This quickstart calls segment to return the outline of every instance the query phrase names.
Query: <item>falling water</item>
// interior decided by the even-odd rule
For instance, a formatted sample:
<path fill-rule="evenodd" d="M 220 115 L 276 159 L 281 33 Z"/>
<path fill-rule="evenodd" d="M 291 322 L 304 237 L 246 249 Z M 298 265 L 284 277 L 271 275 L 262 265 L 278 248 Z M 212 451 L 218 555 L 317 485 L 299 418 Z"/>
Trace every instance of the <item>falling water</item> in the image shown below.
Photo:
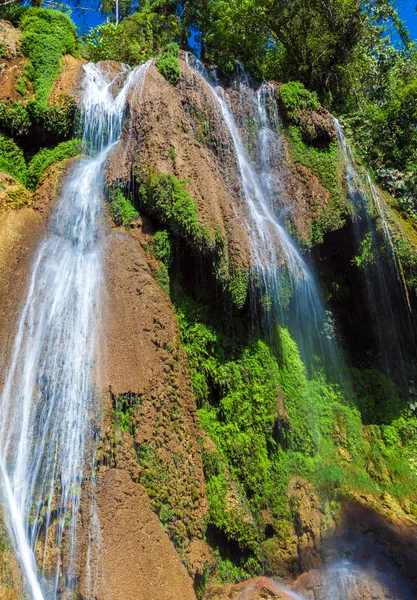
<path fill-rule="evenodd" d="M 102 281 L 102 248 L 103 228 L 100 216 L 104 166 L 107 156 L 120 138 L 128 94 L 131 89 L 143 86 L 148 64 L 131 71 L 125 70 L 111 82 L 97 65 L 87 64 L 84 68 L 84 87 L 82 96 L 83 144 L 87 156 L 78 161 L 64 185 L 63 192 L 54 209 L 48 234 L 41 244 L 34 261 L 27 298 L 20 319 L 9 368 L 0 401 L 2 417 L 0 428 L 0 465 L 3 509 L 7 526 L 26 581 L 29 594 L 35 600 L 55 600 L 59 589 L 71 590 L 74 586 L 74 557 L 76 546 L 76 527 L 84 465 L 91 462 L 93 440 L 89 440 L 95 409 L 93 380 L 99 321 L 100 290 Z M 57 550 L 53 568 L 47 571 L 47 547 L 53 538 Z M 115 98 L 112 92 L 114 83 L 120 90 Z"/>
<path fill-rule="evenodd" d="M 249 159 L 236 121 L 224 90 L 198 59 L 190 58 L 190 64 L 203 79 L 212 93 L 234 145 L 247 212 L 247 221 L 255 267 L 253 275 L 264 305 L 268 307 L 269 328 L 272 332 L 278 321 L 289 326 L 299 346 L 302 355 L 306 364 L 310 364 L 314 356 L 321 356 L 324 365 L 340 365 L 339 355 L 333 336 L 332 323 L 322 303 L 317 285 L 311 270 L 297 248 L 278 216 L 273 198 L 277 188 L 277 175 L 268 167 L 272 152 L 280 152 L 281 145 L 277 131 L 271 123 L 264 100 L 270 95 L 266 86 L 262 88 L 254 104 L 260 126 L 258 134 L 261 152 L 261 167 L 257 168 Z"/>
<path fill-rule="evenodd" d="M 408 348 L 415 352 L 415 343 L 413 335 L 413 326 L 410 316 L 411 307 L 407 290 L 388 222 L 384 203 L 376 187 L 371 180 L 368 174 L 362 175 L 356 167 L 352 152 L 343 133 L 339 122 L 335 118 L 335 123 L 340 147 L 344 158 L 349 196 L 354 209 L 353 230 L 357 251 L 360 255 L 365 243 L 369 255 L 363 259 L 361 266 L 367 297 L 371 325 L 380 355 L 381 368 L 402 386 L 407 383 L 406 367 Z"/>

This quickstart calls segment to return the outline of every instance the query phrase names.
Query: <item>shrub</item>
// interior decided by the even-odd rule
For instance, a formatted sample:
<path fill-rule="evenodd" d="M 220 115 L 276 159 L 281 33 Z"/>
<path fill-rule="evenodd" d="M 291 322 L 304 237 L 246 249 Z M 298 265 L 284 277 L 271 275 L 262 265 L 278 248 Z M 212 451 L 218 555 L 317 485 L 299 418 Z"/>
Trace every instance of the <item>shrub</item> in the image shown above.
<path fill-rule="evenodd" d="M 73 139 L 59 144 L 54 148 L 50 149 L 46 148 L 42 149 L 33 157 L 28 166 L 27 184 L 29 189 L 35 190 L 38 183 L 42 175 L 50 165 L 75 156 L 79 155 L 82 150 L 81 140 L 77 139 Z"/>
<path fill-rule="evenodd" d="M 44 133 L 50 133 L 55 138 L 66 138 L 72 133 L 76 111 L 76 103 L 72 98 L 66 97 L 59 106 L 47 106 L 34 99 L 30 99 L 26 104 L 19 102 L 0 103 L 0 121 L 2 129 L 12 136 L 21 136 L 28 135 L 33 127 L 38 126 L 42 127 Z"/>
<path fill-rule="evenodd" d="M 157 54 L 159 50 L 168 40 L 176 36 L 178 32 L 178 22 L 175 16 L 166 16 L 158 14 L 147 8 L 143 9 L 127 18 L 117 25 L 113 23 L 104 23 L 92 30 L 84 39 L 83 54 L 90 60 L 96 61 L 103 60 L 115 60 L 135 66 L 144 62 Z"/>
<path fill-rule="evenodd" d="M 110 213 L 114 223 L 118 226 L 124 226 L 128 225 L 139 217 L 139 214 L 133 206 L 129 198 L 128 199 L 119 188 L 114 188 L 109 191 L 110 209 Z"/>
<path fill-rule="evenodd" d="M 185 188 L 186 180 L 178 179 L 172 174 L 157 173 L 151 170 L 146 172 L 137 170 L 136 175 L 139 185 L 139 199 L 149 211 L 152 216 L 156 217 L 161 224 L 168 225 L 173 233 L 182 237 L 193 247 L 210 249 L 214 246 L 209 229 L 199 222 L 197 207 L 191 195 Z"/>
<path fill-rule="evenodd" d="M 315 110 L 320 108 L 320 104 L 316 93 L 308 91 L 300 81 L 294 81 L 283 84 L 279 89 L 279 97 L 285 109 L 287 118 L 297 120 L 300 110 Z"/>
<path fill-rule="evenodd" d="M 15 178 L 21 183 L 26 184 L 27 174 L 27 169 L 22 150 L 17 145 L 14 141 L 0 134 L 0 171 L 4 171 Z"/>
<path fill-rule="evenodd" d="M 177 43 L 171 43 L 167 45 L 166 51 L 159 55 L 157 60 L 156 65 L 159 71 L 171 84 L 176 85 L 179 80 L 181 71 L 179 62 L 178 57 L 179 47 Z"/>
<path fill-rule="evenodd" d="M 327 145 L 336 139 L 336 132 L 333 120 L 330 114 L 322 108 L 315 92 L 308 91 L 299 81 L 283 84 L 279 89 L 279 97 L 287 120 L 300 128 L 304 141 L 313 145 Z"/>
<path fill-rule="evenodd" d="M 41 103 L 46 105 L 50 90 L 61 68 L 61 58 L 65 53 L 76 54 L 76 32 L 73 24 L 68 16 L 59 11 L 40 8 L 30 8 L 23 15 L 20 21 L 20 26 L 23 32 L 22 43 L 22 51 L 31 61 L 33 68 L 33 82 L 36 99 Z"/>

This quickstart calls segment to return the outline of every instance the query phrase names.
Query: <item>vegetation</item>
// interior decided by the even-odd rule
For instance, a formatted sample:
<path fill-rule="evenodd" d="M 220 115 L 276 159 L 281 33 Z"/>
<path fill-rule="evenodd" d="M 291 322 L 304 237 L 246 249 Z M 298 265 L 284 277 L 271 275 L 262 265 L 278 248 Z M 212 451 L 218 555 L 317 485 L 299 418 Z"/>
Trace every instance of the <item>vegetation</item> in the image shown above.
<path fill-rule="evenodd" d="M 209 248 L 213 246 L 212 237 L 208 228 L 199 222 L 197 208 L 191 195 L 186 189 L 187 180 L 177 179 L 173 174 L 156 173 L 155 171 L 143 169 L 137 173 L 139 200 L 156 219 L 162 224 L 168 226 L 174 234 L 183 237 L 192 247 Z"/>
<path fill-rule="evenodd" d="M 29 8 L 23 15 L 19 24 L 23 32 L 22 43 L 22 51 L 30 60 L 31 65 L 30 76 L 32 78 L 36 99 L 41 105 L 46 105 L 50 90 L 61 68 L 61 58 L 65 53 L 76 54 L 76 34 L 74 26 L 69 17 L 59 11 L 36 8 Z"/>
<path fill-rule="evenodd" d="M 0 171 L 3 171 L 11 175 L 24 185 L 26 183 L 27 175 L 27 168 L 22 150 L 14 143 L 14 141 L 0 134 Z"/>
<path fill-rule="evenodd" d="M 186 188 L 188 181 L 176 178 L 173 174 L 158 173 L 151 169 L 143 168 L 136 171 L 136 179 L 138 199 L 140 206 L 163 227 L 167 227 L 172 236 L 181 238 L 187 245 L 202 256 L 209 257 L 215 278 L 223 290 L 227 290 L 234 305 L 238 308 L 242 308 L 246 301 L 249 283 L 249 274 L 248 270 L 237 268 L 229 262 L 228 250 L 226 242 L 220 228 L 216 227 L 214 232 L 200 222 L 196 204 L 190 193 Z M 168 271 L 170 264 L 164 260 L 157 278 L 167 292 L 168 289 Z"/>
<path fill-rule="evenodd" d="M 110 212 L 112 219 L 117 226 L 126 226 L 139 217 L 139 214 L 132 204 L 130 199 L 125 195 L 121 189 L 116 187 L 109 190 Z"/>
<path fill-rule="evenodd" d="M 198 403 L 200 424 L 215 443 L 216 452 L 201 445 L 210 509 L 208 527 L 218 558 L 218 575 L 225 580 L 252 576 L 264 571 L 269 560 L 263 511 L 267 509 L 274 539 L 285 544 L 286 529 L 282 527 L 283 518 L 290 523 L 293 517 L 285 495 L 290 479 L 297 476 L 311 481 L 322 495 L 337 500 L 354 492 L 379 494 L 384 488 L 397 497 L 414 495 L 415 481 L 413 456 L 417 427 L 412 410 L 399 411 L 400 401 L 395 386 L 377 371 L 355 372 L 355 384 L 358 394 L 348 403 L 339 387 L 328 384 L 319 370 L 308 377 L 295 343 L 286 329 L 279 329 L 279 351 L 277 355 L 258 335 L 249 333 L 243 322 L 234 322 L 233 335 L 220 316 L 215 316 L 204 304 L 191 300 L 177 284 L 174 288 L 174 301 L 183 344 L 188 355 L 193 388 Z M 240 552 L 228 554 L 226 548 L 237 544 Z M 224 536 L 229 544 L 221 542 Z M 370 424 L 363 428 L 362 421 Z"/>
<path fill-rule="evenodd" d="M 339 151 L 337 142 L 333 141 L 329 145 L 316 147 L 304 142 L 301 129 L 294 125 L 289 125 L 287 132 L 287 138 L 289 142 L 292 160 L 307 167 L 318 179 L 323 188 L 329 192 L 329 199 L 327 204 L 314 221 L 310 223 L 311 230 L 309 244 L 321 243 L 326 232 L 338 229 L 344 224 L 346 217 L 350 210 L 349 202 L 343 184 L 343 168 L 340 162 Z"/>
<path fill-rule="evenodd" d="M 159 55 L 157 60 L 156 65 L 159 71 L 171 84 L 175 85 L 179 81 L 180 75 L 180 67 L 178 58 L 179 48 L 178 44 L 174 43 L 169 43 L 165 51 Z"/>
<path fill-rule="evenodd" d="M 164 47 L 175 38 L 178 31 L 177 18 L 157 13 L 147 7 L 117 24 L 110 22 L 104 23 L 93 29 L 84 39 L 83 52 L 88 59 L 93 61 L 104 60 L 117 60 L 135 66 L 144 62 L 154 56 Z"/>
<path fill-rule="evenodd" d="M 41 150 L 33 157 L 28 166 L 27 173 L 27 187 L 31 190 L 35 190 L 37 185 L 40 180 L 42 175 L 50 165 L 81 154 L 82 148 L 81 140 L 77 139 L 73 139 L 59 144 L 54 148 L 50 149 L 46 148 Z"/>

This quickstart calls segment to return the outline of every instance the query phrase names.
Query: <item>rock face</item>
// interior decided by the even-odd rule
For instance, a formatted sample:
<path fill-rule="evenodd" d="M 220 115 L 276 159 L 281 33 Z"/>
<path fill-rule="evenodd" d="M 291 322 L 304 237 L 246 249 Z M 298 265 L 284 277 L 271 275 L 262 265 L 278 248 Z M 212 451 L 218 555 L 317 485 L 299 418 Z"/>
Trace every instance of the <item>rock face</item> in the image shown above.
<path fill-rule="evenodd" d="M 183 78 L 180 87 L 175 88 L 166 81 L 153 64 L 149 69 L 144 90 L 131 97 L 131 111 L 132 125 L 125 128 L 120 145 L 110 158 L 107 171 L 107 184 L 119 180 L 130 181 L 134 170 L 144 165 L 160 173 L 169 173 L 187 181 L 187 188 L 197 205 L 199 221 L 213 232 L 217 227 L 228 242 L 229 257 L 240 267 L 246 267 L 251 263 L 247 230 L 245 225 L 242 204 L 239 196 L 240 185 L 236 177 L 236 158 L 231 150 L 232 144 L 226 133 L 222 131 L 218 113 L 208 89 L 182 61 Z M 226 186 L 224 174 L 226 169 L 229 174 L 229 187 Z M 227 163 L 234 167 L 227 169 Z"/>
<path fill-rule="evenodd" d="M 0 60 L 0 102 L 14 101 L 19 99 L 19 94 L 15 88 L 18 78 L 21 76 L 26 60 L 20 56 L 20 47 L 21 31 L 13 26 L 12 24 L 6 21 L 0 20 L 0 46 L 3 50 L 3 56 Z"/>
<path fill-rule="evenodd" d="M 251 580 L 236 585 L 220 586 L 214 585 L 209 587 L 204 597 L 204 600 L 291 600 L 294 596 L 291 591 L 281 586 L 272 579 L 264 577 Z"/>
<path fill-rule="evenodd" d="M 114 492 L 108 484 L 109 468 L 116 467 L 122 475 L 117 481 L 117 487 L 123 490 L 141 489 L 135 497 L 145 499 L 148 515 L 151 507 L 159 516 L 171 538 L 177 539 L 181 545 L 181 556 L 192 576 L 203 571 L 205 563 L 211 559 L 207 546 L 202 542 L 202 528 L 208 507 L 198 439 L 200 433 L 196 418 L 196 408 L 186 367 L 185 355 L 179 344 L 179 335 L 173 310 L 166 294 L 154 280 L 142 244 L 146 235 L 139 226 L 128 231 L 109 232 L 106 245 L 106 289 L 103 308 L 104 326 L 102 337 L 105 342 L 101 350 L 100 387 L 105 392 L 104 419 L 105 435 L 100 453 L 102 465 L 98 482 L 98 504 L 100 512 L 108 502 L 107 493 Z M 131 400 L 128 426 L 120 423 L 121 414 L 115 409 L 117 402 L 122 403 L 128 396 Z M 137 598 L 127 581 L 124 589 L 123 577 L 119 577 L 120 598 Z M 132 554 L 124 556 L 127 569 L 135 573 L 136 557 Z M 149 537 L 153 526 L 159 531 L 164 531 L 156 515 L 143 538 Z M 112 560 L 105 563 L 109 578 L 118 577 Z M 177 569 L 184 570 L 178 559 Z M 104 598 L 117 596 L 99 596 Z"/>
<path fill-rule="evenodd" d="M 192 582 L 188 575 L 158 518 L 152 511 L 149 500 L 142 486 L 132 481 L 125 470 L 110 469 L 100 483 L 97 499 L 98 517 L 100 522 L 102 542 L 100 563 L 94 585 L 95 598 L 106 600 L 180 600 L 195 600 Z"/>

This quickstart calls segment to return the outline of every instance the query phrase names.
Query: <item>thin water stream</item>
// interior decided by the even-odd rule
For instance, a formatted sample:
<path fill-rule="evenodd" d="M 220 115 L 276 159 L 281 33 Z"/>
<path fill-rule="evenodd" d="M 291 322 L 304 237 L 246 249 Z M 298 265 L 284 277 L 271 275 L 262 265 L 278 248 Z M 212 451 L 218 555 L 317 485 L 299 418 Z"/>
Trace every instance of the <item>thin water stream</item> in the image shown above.
<path fill-rule="evenodd" d="M 268 306 L 267 315 L 270 331 L 275 332 L 277 323 L 287 324 L 294 335 L 305 363 L 310 366 L 315 357 L 319 356 L 324 366 L 339 370 L 342 363 L 334 336 L 331 319 L 322 302 L 317 284 L 312 270 L 303 257 L 285 227 L 273 200 L 273 195 L 276 191 L 278 174 L 272 171 L 269 165 L 273 153 L 279 153 L 281 146 L 275 123 L 271 120 L 267 104 L 273 102 L 273 116 L 277 117 L 277 107 L 269 86 L 263 86 L 253 100 L 257 120 L 260 124 L 258 135 L 261 158 L 260 169 L 250 160 L 231 106 L 225 91 L 201 62 L 194 58 L 189 58 L 189 63 L 205 82 L 214 97 L 225 126 L 231 137 L 236 155 L 246 210 L 246 217 L 254 263 L 253 277 L 264 303 Z"/>
<path fill-rule="evenodd" d="M 353 233 L 365 286 L 372 331 L 378 346 L 380 366 L 391 378 L 403 387 L 408 384 L 407 370 L 410 366 L 410 350 L 413 358 L 415 354 L 414 328 L 411 317 L 411 305 L 401 266 L 397 255 L 384 204 L 379 192 L 368 174 L 362 174 L 356 166 L 352 151 L 347 142 L 339 122 L 334 119 L 341 151 L 344 159 L 349 196 L 354 210 L 353 221 Z"/>
<path fill-rule="evenodd" d="M 91 465 L 93 441 L 90 434 L 93 429 L 95 414 L 94 374 L 100 322 L 100 294 L 103 276 L 102 243 L 104 231 L 101 215 L 104 165 L 108 155 L 120 139 L 129 91 L 143 87 L 148 64 L 131 71 L 126 69 L 113 80 L 96 65 L 88 64 L 84 66 L 84 82 L 82 96 L 83 144 L 85 154 L 72 169 L 64 184 L 62 193 L 53 211 L 48 233 L 39 248 L 33 264 L 27 298 L 21 314 L 9 368 L 0 400 L 2 418 L 0 426 L 0 465 L 3 508 L 8 529 L 25 578 L 30 597 L 34 600 L 55 600 L 63 590 L 72 591 L 75 581 L 74 564 L 80 493 L 85 465 Z M 52 568 L 49 555 L 51 543 L 56 550 Z M 111 93 L 117 87 L 117 95 Z"/>

